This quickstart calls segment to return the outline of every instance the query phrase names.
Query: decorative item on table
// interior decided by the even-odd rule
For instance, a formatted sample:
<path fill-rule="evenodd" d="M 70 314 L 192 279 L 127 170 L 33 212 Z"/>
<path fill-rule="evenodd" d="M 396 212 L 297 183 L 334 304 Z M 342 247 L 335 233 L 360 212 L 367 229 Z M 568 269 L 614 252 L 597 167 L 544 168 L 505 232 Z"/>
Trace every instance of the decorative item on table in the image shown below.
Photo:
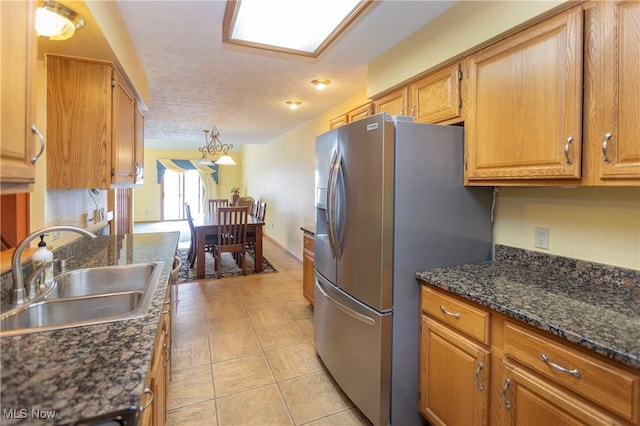
<path fill-rule="evenodd" d="M 232 197 L 232 204 L 234 207 L 237 203 L 239 198 L 240 198 L 239 193 L 239 187 L 234 187 L 231 189 Z"/>

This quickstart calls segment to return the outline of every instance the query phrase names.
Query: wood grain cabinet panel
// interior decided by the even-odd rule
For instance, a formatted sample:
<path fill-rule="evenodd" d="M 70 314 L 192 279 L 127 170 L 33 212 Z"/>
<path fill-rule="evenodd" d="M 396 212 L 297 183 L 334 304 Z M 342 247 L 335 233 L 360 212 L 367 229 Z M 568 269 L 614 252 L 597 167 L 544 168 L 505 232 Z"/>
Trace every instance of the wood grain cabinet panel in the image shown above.
<path fill-rule="evenodd" d="M 489 351 L 480 345 L 434 320 L 426 315 L 422 316 L 420 355 L 420 395 L 419 410 L 433 425 L 489 425 Z"/>
<path fill-rule="evenodd" d="M 118 70 L 109 62 L 53 55 L 46 55 L 47 86 L 47 182 L 49 188 L 89 188 L 108 189 L 116 187 L 130 187 L 134 185 L 136 174 L 135 160 L 136 126 L 143 126 L 140 122 L 136 123 L 136 101 L 134 93 Z"/>
<path fill-rule="evenodd" d="M 314 274 L 314 250 L 315 240 L 313 234 L 305 232 L 303 236 L 303 295 L 308 302 L 313 306 L 314 302 L 314 285 L 315 281 Z"/>
<path fill-rule="evenodd" d="M 559 14 L 469 56 L 468 108 L 465 124 L 465 177 L 467 181 L 490 179 L 539 179 L 580 178 L 582 149 L 582 107 L 583 9 L 579 6 Z"/>
<path fill-rule="evenodd" d="M 586 8 L 585 41 L 585 142 L 590 149 L 592 176 L 588 183 L 599 185 L 640 185 L 640 94 L 640 81 L 637 74 L 640 69 L 640 1 L 613 1 L 603 2 L 595 1 L 587 4 Z"/>
<path fill-rule="evenodd" d="M 434 72 L 411 84 L 408 88 L 410 114 L 416 122 L 425 123 L 458 122 L 462 120 L 461 108 L 462 104 L 461 93 L 461 64 L 457 63 L 453 65 Z"/>
<path fill-rule="evenodd" d="M 406 115 L 408 112 L 407 106 L 408 102 L 408 88 L 404 87 L 386 95 L 373 101 L 374 111 L 376 113 L 386 112 L 390 115 Z"/>
<path fill-rule="evenodd" d="M 2 45 L 0 52 L 0 73 L 1 99 L 0 108 L 1 120 L 0 133 L 1 137 L 0 150 L 0 187 L 3 194 L 26 192 L 31 190 L 30 184 L 35 183 L 35 166 L 31 159 L 40 149 L 40 142 L 32 131 L 32 127 L 35 123 L 35 98 L 34 81 L 37 49 L 34 22 L 36 1 L 2 1 L 0 5 L 0 38 Z"/>

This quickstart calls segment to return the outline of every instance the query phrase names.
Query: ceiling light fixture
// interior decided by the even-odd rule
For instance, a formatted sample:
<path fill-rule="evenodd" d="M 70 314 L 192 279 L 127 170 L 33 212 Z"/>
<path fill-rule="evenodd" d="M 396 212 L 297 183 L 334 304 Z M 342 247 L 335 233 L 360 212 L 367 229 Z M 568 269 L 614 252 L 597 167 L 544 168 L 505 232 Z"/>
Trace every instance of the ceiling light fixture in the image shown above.
<path fill-rule="evenodd" d="M 288 106 L 290 109 L 294 110 L 298 109 L 302 102 L 298 101 L 292 101 L 290 100 L 285 102 Z"/>
<path fill-rule="evenodd" d="M 223 42 L 251 47 L 317 58 L 328 47 L 331 42 L 341 34 L 373 0 L 280 0 L 276 2 L 260 0 L 227 0 L 223 25 Z"/>
<path fill-rule="evenodd" d="M 215 164 L 206 156 L 213 156 L 222 153 L 222 155 L 215 163 L 218 165 L 237 165 L 233 159 L 227 152 L 234 147 L 232 144 L 221 143 L 223 142 L 219 140 L 220 134 L 217 128 L 215 126 L 210 130 L 203 130 L 205 137 L 205 145 L 197 149 L 202 153 L 202 158 L 196 162 L 197 164 L 204 165 L 211 165 Z"/>
<path fill-rule="evenodd" d="M 330 83 L 331 85 L 331 81 L 327 79 L 315 79 L 310 82 L 316 87 L 317 90 L 324 90 Z"/>
<path fill-rule="evenodd" d="M 36 9 L 36 31 L 39 36 L 48 38 L 51 40 L 65 40 L 71 38 L 77 29 L 83 27 L 85 23 L 84 19 L 77 13 L 63 5 L 52 1 L 44 1 L 43 5 Z"/>

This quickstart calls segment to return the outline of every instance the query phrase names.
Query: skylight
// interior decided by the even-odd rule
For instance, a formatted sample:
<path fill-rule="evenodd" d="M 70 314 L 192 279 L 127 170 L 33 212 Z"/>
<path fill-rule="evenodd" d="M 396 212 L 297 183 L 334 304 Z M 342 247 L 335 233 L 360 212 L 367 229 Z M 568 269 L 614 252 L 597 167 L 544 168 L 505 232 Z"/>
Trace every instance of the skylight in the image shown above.
<path fill-rule="evenodd" d="M 223 38 L 225 42 L 264 49 L 296 54 L 305 56 L 316 57 L 370 4 L 371 0 L 247 0 L 234 1 L 230 0 L 226 6 L 223 28 Z"/>

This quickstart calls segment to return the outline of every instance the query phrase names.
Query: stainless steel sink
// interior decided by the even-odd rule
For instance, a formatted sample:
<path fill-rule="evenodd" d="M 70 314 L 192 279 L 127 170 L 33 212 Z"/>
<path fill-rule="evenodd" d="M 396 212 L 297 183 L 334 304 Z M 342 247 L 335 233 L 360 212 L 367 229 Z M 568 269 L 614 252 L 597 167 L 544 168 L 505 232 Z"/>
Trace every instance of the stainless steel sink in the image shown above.
<path fill-rule="evenodd" d="M 27 304 L 2 313 L 0 317 L 0 336 L 23 334 L 40 331 L 127 320 L 141 317 L 147 314 L 164 262 L 155 262 L 142 264 L 91 268 L 71 271 L 57 276 L 51 288 Z"/>

